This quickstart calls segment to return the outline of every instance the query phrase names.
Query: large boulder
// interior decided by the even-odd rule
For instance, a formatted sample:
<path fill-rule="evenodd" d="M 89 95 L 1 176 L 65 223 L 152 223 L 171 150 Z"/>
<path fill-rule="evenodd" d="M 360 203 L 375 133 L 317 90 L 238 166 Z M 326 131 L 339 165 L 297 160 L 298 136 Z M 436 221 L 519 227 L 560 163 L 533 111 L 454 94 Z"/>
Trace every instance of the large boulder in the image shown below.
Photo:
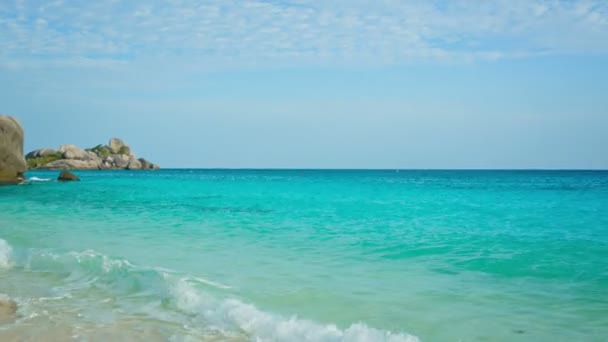
<path fill-rule="evenodd" d="M 100 164 L 99 160 L 88 160 L 66 159 L 61 159 L 39 167 L 40 169 L 55 170 L 96 170 L 100 168 Z"/>
<path fill-rule="evenodd" d="M 64 182 L 67 181 L 80 181 L 79 177 L 72 173 L 67 171 L 62 171 L 58 177 L 58 181 Z"/>
<path fill-rule="evenodd" d="M 100 158 L 95 152 L 89 151 L 85 151 L 87 154 L 87 158 L 90 159 L 100 159 Z"/>
<path fill-rule="evenodd" d="M 128 155 L 120 154 L 113 154 L 109 157 L 111 157 L 113 161 L 113 166 L 116 168 L 123 169 L 127 168 L 129 164 L 130 158 Z"/>
<path fill-rule="evenodd" d="M 97 157 L 94 153 L 90 153 L 81 149 L 74 145 L 60 145 L 59 152 L 63 153 L 63 158 L 65 159 L 88 160 L 90 160 Z"/>
<path fill-rule="evenodd" d="M 112 156 L 108 156 L 104 158 L 103 157 L 101 164 L 100 163 L 101 169 L 110 169 L 114 168 L 114 160 Z"/>
<path fill-rule="evenodd" d="M 140 158 L 138 159 L 142 166 L 142 169 L 145 170 L 158 170 L 159 168 L 159 166 L 150 162 L 147 160 L 143 158 Z"/>
<path fill-rule="evenodd" d="M 131 158 L 130 156 L 129 162 L 127 168 L 130 170 L 141 170 L 142 168 L 142 164 L 138 159 L 133 156 Z"/>
<path fill-rule="evenodd" d="M 23 149 L 24 133 L 22 128 L 18 122 L 13 118 L 8 116 L 0 115 L 0 184 L 16 184 L 25 180 L 24 174 L 27 170 L 27 165 L 23 153 Z"/>
<path fill-rule="evenodd" d="M 108 145 L 112 154 L 118 154 L 131 155 L 131 148 L 120 139 L 116 138 L 111 138 Z"/>
<path fill-rule="evenodd" d="M 142 166 L 142 169 L 147 170 L 152 169 L 152 163 L 143 158 L 139 158 L 139 161 Z"/>

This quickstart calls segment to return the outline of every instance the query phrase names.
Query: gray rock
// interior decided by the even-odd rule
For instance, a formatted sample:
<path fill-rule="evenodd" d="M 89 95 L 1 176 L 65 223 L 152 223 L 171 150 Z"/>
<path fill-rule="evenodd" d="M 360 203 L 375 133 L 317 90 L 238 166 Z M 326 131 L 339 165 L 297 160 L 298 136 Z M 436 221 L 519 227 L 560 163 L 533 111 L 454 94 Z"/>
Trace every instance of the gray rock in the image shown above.
<path fill-rule="evenodd" d="M 50 155 L 56 154 L 58 152 L 57 151 L 51 148 L 42 148 L 29 152 L 25 157 L 26 159 L 44 157 Z"/>
<path fill-rule="evenodd" d="M 16 184 L 25 180 L 24 174 L 27 170 L 27 165 L 23 153 L 23 149 L 24 133 L 22 128 L 18 122 L 13 118 L 8 116 L 0 115 L 0 184 Z"/>
<path fill-rule="evenodd" d="M 114 164 L 114 159 L 112 156 L 108 156 L 104 158 L 103 158 L 101 163 L 100 165 L 102 169 L 111 169 L 116 168 Z"/>
<path fill-rule="evenodd" d="M 140 158 L 138 159 L 142 166 L 142 169 L 145 170 L 158 170 L 159 168 L 159 166 L 150 162 L 147 160 L 143 158 Z"/>
<path fill-rule="evenodd" d="M 17 309 L 17 303 L 6 295 L 0 294 L 0 321 L 3 321 L 15 319 L 15 317 Z"/>
<path fill-rule="evenodd" d="M 97 160 L 101 161 L 101 158 L 95 153 L 91 151 L 86 151 L 89 160 Z"/>
<path fill-rule="evenodd" d="M 72 173 L 67 171 L 62 171 L 58 177 L 58 181 L 80 181 L 79 177 Z"/>
<path fill-rule="evenodd" d="M 140 158 L 138 159 L 141 165 L 142 165 L 142 169 L 147 170 L 152 169 L 152 164 L 150 162 L 143 158 Z"/>
<path fill-rule="evenodd" d="M 99 161 L 93 160 L 88 160 L 66 159 L 62 159 L 47 164 L 40 167 L 40 169 L 55 170 L 96 170 L 100 168 Z"/>
<path fill-rule="evenodd" d="M 66 159 L 86 160 L 90 160 L 93 158 L 97 158 L 97 156 L 93 153 L 89 154 L 89 152 L 83 150 L 74 145 L 64 145 L 60 146 L 59 151 L 63 154 L 63 158 Z"/>
<path fill-rule="evenodd" d="M 116 154 L 114 154 L 109 157 L 112 157 L 114 167 L 122 169 L 124 169 L 128 167 L 130 158 L 128 155 Z"/>
<path fill-rule="evenodd" d="M 130 170 L 141 170 L 142 168 L 142 164 L 138 159 L 133 156 L 131 156 L 127 167 Z"/>

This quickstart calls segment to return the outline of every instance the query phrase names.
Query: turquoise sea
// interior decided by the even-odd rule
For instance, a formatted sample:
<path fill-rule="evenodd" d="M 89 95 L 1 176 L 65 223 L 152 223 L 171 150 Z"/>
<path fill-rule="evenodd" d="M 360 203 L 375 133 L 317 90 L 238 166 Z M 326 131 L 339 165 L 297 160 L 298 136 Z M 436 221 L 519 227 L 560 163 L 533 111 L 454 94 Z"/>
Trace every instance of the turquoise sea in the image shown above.
<path fill-rule="evenodd" d="M 148 172 L 114 171 L 77 172 L 82 182 L 56 183 L 57 172 L 30 172 L 28 185 L 0 188 L 0 293 L 18 301 L 18 318 L 0 324 L 0 341 L 403 341 L 608 341 L 608 171 L 471 171 L 243 170 L 179 170 Z"/>

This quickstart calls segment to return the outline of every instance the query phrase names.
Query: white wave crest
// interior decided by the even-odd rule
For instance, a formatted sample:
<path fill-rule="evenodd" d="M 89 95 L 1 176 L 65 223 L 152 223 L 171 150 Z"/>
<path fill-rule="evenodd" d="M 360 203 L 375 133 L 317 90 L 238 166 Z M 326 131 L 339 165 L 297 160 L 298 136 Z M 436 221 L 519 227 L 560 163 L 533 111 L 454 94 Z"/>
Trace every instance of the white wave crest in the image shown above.
<path fill-rule="evenodd" d="M 29 182 L 47 182 L 52 180 L 53 179 L 47 178 L 31 177 L 26 180 Z"/>
<path fill-rule="evenodd" d="M 12 249 L 10 245 L 4 240 L 0 238 L 0 268 L 10 268 L 11 266 L 11 259 Z"/>
<path fill-rule="evenodd" d="M 261 311 L 254 306 L 234 299 L 219 300 L 198 291 L 185 278 L 183 278 L 170 288 L 179 309 L 197 315 L 207 324 L 211 324 L 221 331 L 243 331 L 251 341 L 308 341 L 331 342 L 365 342 L 369 341 L 404 342 L 417 342 L 419 338 L 403 333 L 397 333 L 371 328 L 362 323 L 354 324 L 344 330 L 332 324 L 323 325 L 307 320 L 295 317 L 285 318 Z"/>

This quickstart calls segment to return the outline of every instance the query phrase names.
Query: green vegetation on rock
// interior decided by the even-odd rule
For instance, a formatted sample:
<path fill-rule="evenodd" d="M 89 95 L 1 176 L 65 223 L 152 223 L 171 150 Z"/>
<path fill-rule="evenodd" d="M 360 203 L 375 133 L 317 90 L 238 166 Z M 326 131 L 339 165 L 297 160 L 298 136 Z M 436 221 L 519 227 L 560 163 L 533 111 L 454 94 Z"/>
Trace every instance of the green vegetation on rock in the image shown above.
<path fill-rule="evenodd" d="M 101 144 L 98 145 L 92 148 L 86 150 L 86 151 L 90 151 L 95 153 L 97 155 L 102 158 L 108 157 L 111 153 L 109 147 Z"/>
<path fill-rule="evenodd" d="M 118 154 L 126 155 L 130 154 L 130 148 L 126 146 L 122 146 L 122 148 L 121 146 L 118 152 Z"/>
<path fill-rule="evenodd" d="M 40 157 L 26 159 L 27 165 L 29 169 L 33 169 L 42 166 L 60 159 L 62 159 L 62 154 L 61 152 L 57 152 L 52 154 Z"/>

